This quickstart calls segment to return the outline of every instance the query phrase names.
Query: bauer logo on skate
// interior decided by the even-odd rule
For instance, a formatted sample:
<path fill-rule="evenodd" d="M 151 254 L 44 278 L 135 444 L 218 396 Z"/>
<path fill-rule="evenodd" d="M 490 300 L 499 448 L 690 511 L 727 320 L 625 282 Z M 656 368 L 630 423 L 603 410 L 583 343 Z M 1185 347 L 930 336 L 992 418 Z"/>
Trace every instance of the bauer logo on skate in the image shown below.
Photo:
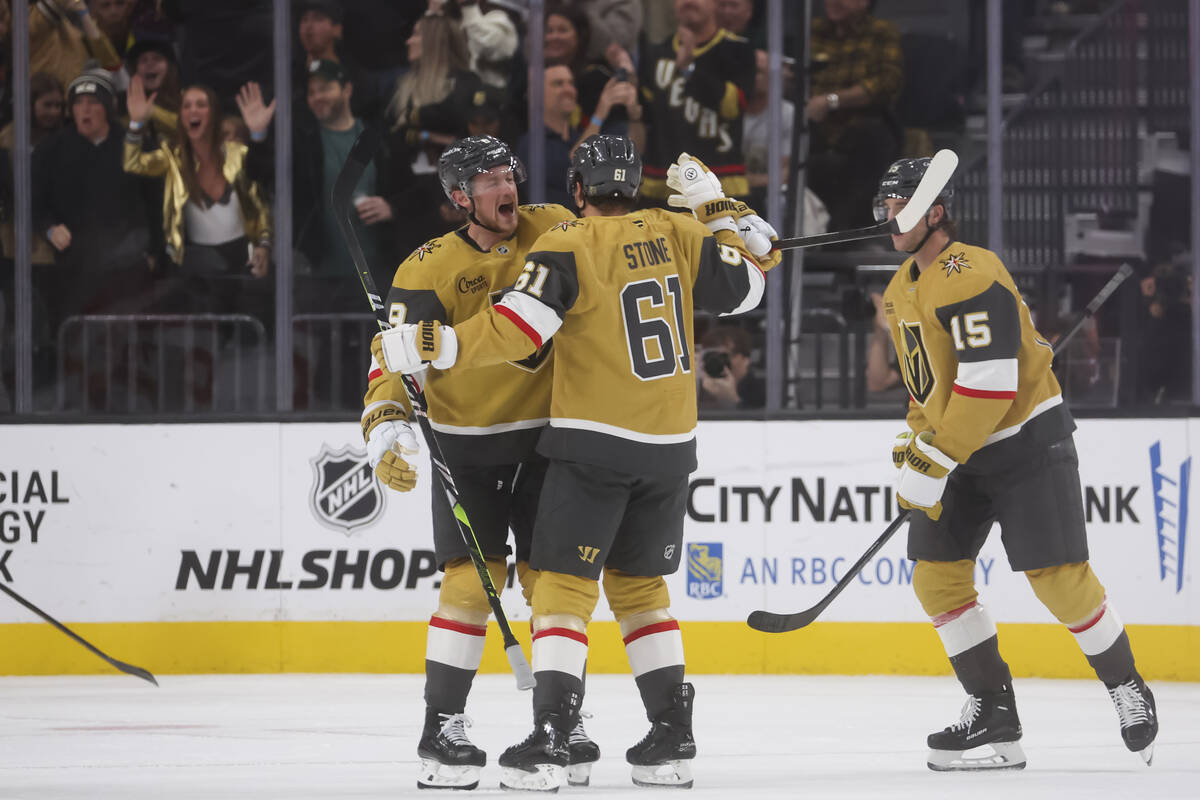
<path fill-rule="evenodd" d="M 723 544 L 719 542 L 708 542 L 704 543 L 687 543 L 687 596 L 698 599 L 712 599 L 722 596 L 723 578 Z"/>
<path fill-rule="evenodd" d="M 327 527 L 349 534 L 354 528 L 370 524 L 383 513 L 385 499 L 368 461 L 366 451 L 347 445 L 335 451 L 322 442 L 321 453 L 311 461 L 314 477 L 310 498 L 310 506 L 317 520 Z"/>

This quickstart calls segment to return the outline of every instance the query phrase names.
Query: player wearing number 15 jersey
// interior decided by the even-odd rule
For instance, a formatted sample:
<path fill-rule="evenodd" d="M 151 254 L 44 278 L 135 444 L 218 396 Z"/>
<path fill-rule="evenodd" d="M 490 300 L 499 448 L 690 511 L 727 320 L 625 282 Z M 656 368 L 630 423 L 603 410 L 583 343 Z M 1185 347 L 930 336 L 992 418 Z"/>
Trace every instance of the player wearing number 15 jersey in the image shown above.
<path fill-rule="evenodd" d="M 755 240 L 753 224 L 742 242 L 738 222 L 758 218 L 723 196 L 718 179 L 699 162 L 682 155 L 672 170 L 678 203 L 692 208 L 696 217 L 654 209 L 630 213 L 641 178 L 641 160 L 629 139 L 594 135 L 575 152 L 567 184 L 584 217 L 558 225 L 534 242 L 520 277 L 494 307 L 452 328 L 424 323 L 383 333 L 383 352 L 388 370 L 412 370 L 426 361 L 450 371 L 500 362 L 554 338 L 555 358 L 549 427 L 542 432 L 538 448 L 550 461 L 535 524 L 531 566 L 540 571 L 533 595 L 534 731 L 501 756 L 502 786 L 551 791 L 561 783 L 568 738 L 581 701 L 587 648 L 586 627 L 598 599 L 600 579 L 623 636 L 631 667 L 652 728 L 646 738 L 626 751 L 636 784 L 691 786 L 689 761 L 696 753 L 691 731 L 693 687 L 684 681 L 683 638 L 671 613 L 664 575 L 675 572 L 680 560 L 688 475 L 695 467 L 696 398 L 692 319 L 696 308 L 727 314 L 756 307 L 765 284 L 761 267 L 773 266 L 768 230 Z"/>
<path fill-rule="evenodd" d="M 958 723 L 928 737 L 930 768 L 937 770 L 1023 768 L 1025 760 L 1010 671 L 998 650 L 997 628 L 978 598 L 973 576 L 976 558 L 995 521 L 999 523 L 1011 569 L 1025 573 L 1037 597 L 1069 629 L 1117 707 L 1123 741 L 1149 763 L 1158 726 L 1153 696 L 1137 671 L 1125 628 L 1090 566 L 1072 418 L 1051 369 L 1052 346 L 1037 334 L 1012 278 L 994 252 L 955 241 L 948 213 L 951 192 L 947 189 L 913 231 L 892 237 L 894 246 L 913 255 L 899 267 L 884 295 L 884 308 L 911 400 L 906 433 L 896 439 L 892 459 L 900 471 L 896 493 L 901 504 L 911 509 L 907 555 L 915 561 L 913 588 L 938 632 L 957 676 L 970 698 Z M 881 181 L 876 217 L 891 218 L 905 206 L 928 166 L 929 158 L 895 162 Z"/>

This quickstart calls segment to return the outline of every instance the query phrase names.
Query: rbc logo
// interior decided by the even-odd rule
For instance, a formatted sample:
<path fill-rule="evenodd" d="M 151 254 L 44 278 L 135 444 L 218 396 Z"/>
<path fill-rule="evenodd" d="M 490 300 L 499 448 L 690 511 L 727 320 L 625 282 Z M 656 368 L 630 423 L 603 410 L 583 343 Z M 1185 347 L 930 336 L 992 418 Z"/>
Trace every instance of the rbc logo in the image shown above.
<path fill-rule="evenodd" d="M 689 543 L 687 554 L 687 596 L 697 599 L 713 599 L 721 596 L 723 583 L 723 543 Z"/>

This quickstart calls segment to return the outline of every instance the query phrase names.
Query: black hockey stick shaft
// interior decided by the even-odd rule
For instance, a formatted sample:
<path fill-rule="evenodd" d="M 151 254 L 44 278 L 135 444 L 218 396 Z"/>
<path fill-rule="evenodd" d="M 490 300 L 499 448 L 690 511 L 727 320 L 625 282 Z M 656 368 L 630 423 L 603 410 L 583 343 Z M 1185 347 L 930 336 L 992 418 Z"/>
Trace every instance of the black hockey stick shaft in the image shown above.
<path fill-rule="evenodd" d="M 158 685 L 156 679 L 149 671 L 111 657 L 57 620 L 2 582 L 0 582 L 0 590 L 37 615 L 66 635 L 118 670 L 142 679 L 156 686 Z"/>
<path fill-rule="evenodd" d="M 430 454 L 431 461 L 440 477 L 445 496 L 502 634 L 505 651 L 520 689 L 532 688 L 535 682 L 532 671 L 508 621 L 482 551 L 460 500 L 453 477 L 428 418 L 428 402 L 421 386 L 412 375 L 402 375 L 402 381 Z M 381 143 L 379 133 L 367 127 L 358 136 L 335 182 L 331 197 L 333 212 L 381 331 L 391 328 L 384 301 L 376 286 L 353 225 L 352 194 L 368 164 L 374 157 Z"/>
<path fill-rule="evenodd" d="M 891 220 L 871 226 L 843 231 L 812 235 L 778 240 L 773 245 L 772 249 L 783 250 L 812 247 L 849 242 L 864 239 L 874 238 L 900 232 Z"/>
<path fill-rule="evenodd" d="M 898 515 L 830 591 L 815 605 L 803 611 L 789 614 L 757 610 L 748 615 L 747 623 L 750 627 L 763 632 L 776 633 L 793 631 L 811 624 L 856 577 L 867 564 L 909 518 L 911 511 L 903 508 Z M 1059 354 L 1072 337 L 1081 329 L 1083 325 L 1133 272 L 1129 264 L 1123 264 L 1087 306 L 1076 322 L 1058 339 L 1053 348 L 1054 355 Z"/>

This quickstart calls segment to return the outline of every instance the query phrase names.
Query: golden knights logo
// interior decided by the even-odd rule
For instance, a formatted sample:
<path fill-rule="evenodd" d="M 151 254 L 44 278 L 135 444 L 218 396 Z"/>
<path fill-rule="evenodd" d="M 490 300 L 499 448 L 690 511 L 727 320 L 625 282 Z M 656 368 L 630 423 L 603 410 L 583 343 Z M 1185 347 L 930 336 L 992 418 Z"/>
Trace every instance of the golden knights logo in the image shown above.
<path fill-rule="evenodd" d="M 924 407 L 936 384 L 936 380 L 922 334 L 921 323 L 910 323 L 900 320 L 899 325 L 904 349 L 899 358 L 905 384 L 914 400 Z"/>
<path fill-rule="evenodd" d="M 442 245 L 435 240 L 431 240 L 419 246 L 414 252 L 419 261 L 423 261 L 424 257 L 430 254 Z"/>
<path fill-rule="evenodd" d="M 516 361 L 506 362 L 527 372 L 534 373 L 541 369 L 547 361 L 552 351 L 553 339 L 550 339 L 526 358 Z M 490 303 L 494 306 L 502 296 L 503 291 L 495 291 L 489 294 Z"/>
<path fill-rule="evenodd" d="M 971 268 L 965 257 L 965 253 L 961 253 L 949 255 L 942 266 L 948 276 L 953 273 L 962 274 L 962 270 Z"/>
<path fill-rule="evenodd" d="M 563 231 L 567 231 L 571 227 L 579 226 L 582 223 L 577 220 L 564 220 L 556 224 L 549 230 L 553 230 L 556 228 Z"/>
<path fill-rule="evenodd" d="M 310 495 L 310 507 L 318 521 L 327 527 L 350 534 L 354 528 L 367 525 L 375 521 L 384 511 L 384 496 L 367 458 L 366 451 L 349 445 L 335 451 L 323 443 L 320 454 L 310 461 L 315 476 Z"/>

